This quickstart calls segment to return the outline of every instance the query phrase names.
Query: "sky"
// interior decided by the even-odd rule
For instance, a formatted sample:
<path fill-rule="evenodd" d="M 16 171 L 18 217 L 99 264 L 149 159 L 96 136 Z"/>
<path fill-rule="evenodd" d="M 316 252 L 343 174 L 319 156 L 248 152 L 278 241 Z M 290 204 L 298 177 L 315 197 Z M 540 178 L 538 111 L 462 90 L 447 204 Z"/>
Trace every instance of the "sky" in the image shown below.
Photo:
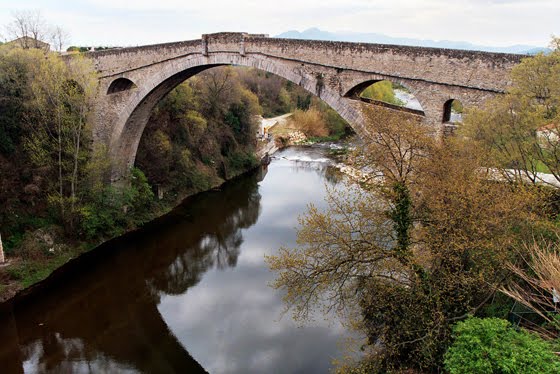
<path fill-rule="evenodd" d="M 560 0 L 283 0 L 279 1 L 255 0 L 230 1 L 226 0 L 43 0 L 0 0 L 0 34 L 7 36 L 3 28 L 12 21 L 14 10 L 39 10 L 48 23 L 60 26 L 69 32 L 72 45 L 95 45 L 132 46 L 184 40 L 199 39 L 201 34 L 225 31 L 239 31 L 268 34 L 272 36 L 291 30 L 301 31 L 313 27 L 332 32 L 344 31 L 381 33 L 391 36 L 438 40 L 464 41 L 487 46 L 505 46 L 517 44 L 527 44 L 537 46 L 547 46 L 553 34 L 560 35 Z"/>

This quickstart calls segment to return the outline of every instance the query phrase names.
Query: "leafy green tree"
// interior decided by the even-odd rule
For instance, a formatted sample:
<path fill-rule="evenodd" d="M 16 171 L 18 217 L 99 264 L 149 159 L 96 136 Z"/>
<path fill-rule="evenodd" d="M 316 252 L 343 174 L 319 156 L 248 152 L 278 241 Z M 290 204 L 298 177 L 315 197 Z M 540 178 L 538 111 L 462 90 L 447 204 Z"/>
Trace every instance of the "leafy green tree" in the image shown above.
<path fill-rule="evenodd" d="M 152 219 L 154 215 L 154 207 L 153 203 L 154 195 L 146 177 L 142 171 L 134 167 L 131 171 L 130 186 L 117 188 L 109 185 L 105 185 L 90 191 L 88 198 L 79 206 L 80 224 L 79 232 L 89 240 L 107 239 L 123 234 L 127 229 L 131 229 Z"/>
<path fill-rule="evenodd" d="M 0 47 L 0 111 L 2 114 L 0 117 L 0 153 L 6 155 L 13 153 L 20 142 L 20 138 L 23 133 L 23 128 L 22 124 L 25 116 L 25 107 L 30 95 L 28 81 L 28 72 L 29 60 L 39 61 L 43 53 L 37 50 L 33 51 L 24 51 L 18 48 L 12 48 L 9 46 Z"/>
<path fill-rule="evenodd" d="M 453 330 L 454 341 L 445 355 L 445 368 L 450 374 L 505 373 L 536 373 L 560 373 L 560 360 L 554 353 L 551 345 L 539 337 L 523 330 L 515 330 L 508 321 L 495 318 L 480 319 L 476 318 L 470 318 L 464 321 L 457 323 Z"/>
<path fill-rule="evenodd" d="M 355 166 L 367 173 L 361 179 L 361 188 L 354 187 L 346 194 L 335 191 L 329 195 L 327 211 L 322 212 L 311 206 L 307 214 L 301 218 L 298 234 L 298 247 L 291 249 L 282 248 L 278 255 L 267 258 L 271 269 L 278 273 L 273 286 L 285 292 L 284 300 L 295 316 L 304 320 L 317 308 L 339 312 L 351 325 L 359 328 L 368 338 L 369 349 L 367 357 L 382 370 L 410 368 L 431 372 L 441 370 L 445 350 L 450 341 L 452 324 L 480 310 L 490 299 L 509 274 L 502 264 L 513 255 L 522 238 L 530 236 L 530 224 L 540 219 L 533 212 L 533 192 L 522 188 L 514 189 L 507 185 L 488 182 L 488 176 L 479 171 L 485 160 L 461 139 L 438 142 L 430 135 L 429 130 L 415 120 L 383 110 L 365 108 L 364 113 L 370 121 L 370 135 L 362 152 L 354 156 Z"/>
<path fill-rule="evenodd" d="M 74 214 L 79 197 L 79 186 L 80 176 L 84 173 L 90 150 L 91 135 L 88 126 L 89 117 L 96 89 L 97 82 L 91 62 L 77 56 L 66 63 L 54 54 L 48 54 L 30 67 L 32 77 L 31 84 L 32 99 L 31 103 L 32 111 L 29 125 L 36 124 L 26 141 L 26 148 L 32 160 L 37 167 L 55 168 L 57 177 L 56 188 L 57 193 L 49 197 L 50 202 L 58 208 L 61 220 L 73 227 Z"/>
<path fill-rule="evenodd" d="M 405 103 L 396 97 L 394 92 L 393 85 L 390 81 L 383 80 L 378 82 L 374 83 L 365 89 L 361 94 L 361 96 L 370 99 L 382 101 L 390 104 L 402 106 Z"/>
<path fill-rule="evenodd" d="M 506 180 L 528 180 L 534 183 L 543 181 L 538 172 L 552 173 L 556 181 L 560 181 L 560 114 L 559 108 L 560 100 L 560 51 L 553 41 L 556 48 L 548 55 L 541 54 L 525 59 L 512 70 L 512 85 L 506 94 L 487 101 L 483 108 L 469 108 L 460 133 L 478 141 L 490 156 L 489 165 L 495 167 Z"/>
<path fill-rule="evenodd" d="M 179 199 L 188 194 L 207 189 L 234 175 L 238 174 L 256 165 L 256 159 L 252 155 L 255 146 L 256 116 L 262 112 L 259 100 L 256 94 L 243 85 L 248 76 L 245 70 L 238 71 L 228 67 L 212 69 L 186 81 L 175 88 L 154 109 L 141 140 L 136 163 L 146 174 L 150 182 L 167 191 L 166 196 Z M 258 80 L 252 83 L 258 84 Z"/>

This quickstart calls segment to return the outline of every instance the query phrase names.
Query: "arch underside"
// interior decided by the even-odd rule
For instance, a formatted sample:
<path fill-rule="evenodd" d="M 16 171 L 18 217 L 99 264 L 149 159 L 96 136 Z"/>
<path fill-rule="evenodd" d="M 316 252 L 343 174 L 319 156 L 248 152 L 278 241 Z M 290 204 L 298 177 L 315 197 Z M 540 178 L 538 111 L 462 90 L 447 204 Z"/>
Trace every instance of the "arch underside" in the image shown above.
<path fill-rule="evenodd" d="M 124 91 L 135 88 L 137 86 L 130 79 L 124 78 L 120 77 L 122 78 L 118 78 L 112 82 L 111 83 L 107 91 L 107 94 L 112 94 Z"/>
<path fill-rule="evenodd" d="M 425 118 L 425 114 L 422 105 L 416 96 L 412 94 L 412 98 L 417 102 L 421 109 L 411 108 L 405 105 L 398 105 L 380 100 L 370 99 L 362 96 L 362 93 L 370 86 L 383 81 L 387 81 L 393 84 L 397 83 L 411 91 L 402 81 L 389 79 L 381 77 L 379 78 L 366 80 L 359 83 L 350 88 L 343 96 L 352 99 L 362 101 L 366 103 L 379 106 L 393 110 L 404 112 Z"/>
<path fill-rule="evenodd" d="M 364 135 L 364 125 L 361 114 L 353 100 L 343 97 L 329 88 L 318 84 L 316 77 L 303 71 L 279 66 L 269 59 L 241 56 L 237 54 L 228 53 L 221 56 L 204 57 L 198 56 L 162 66 L 151 74 L 142 83 L 139 79 L 131 80 L 138 82 L 138 89 L 126 91 L 130 96 L 121 110 L 116 124 L 113 128 L 109 146 L 111 157 L 113 161 L 112 180 L 116 181 L 128 174 L 129 169 L 133 166 L 142 134 L 150 116 L 152 110 L 159 101 L 172 90 L 185 80 L 203 71 L 214 67 L 227 65 L 251 67 L 280 76 L 300 86 L 323 100 L 342 116 L 354 129 L 360 135 Z"/>

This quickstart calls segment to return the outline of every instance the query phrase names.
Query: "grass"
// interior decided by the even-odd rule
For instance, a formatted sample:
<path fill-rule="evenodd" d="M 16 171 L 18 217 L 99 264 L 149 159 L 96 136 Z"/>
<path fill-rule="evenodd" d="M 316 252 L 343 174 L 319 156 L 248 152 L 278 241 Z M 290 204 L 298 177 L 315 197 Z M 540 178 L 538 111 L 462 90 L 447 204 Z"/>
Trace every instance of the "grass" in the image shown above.
<path fill-rule="evenodd" d="M 73 255 L 69 253 L 64 253 L 45 260 L 25 260 L 11 266 L 7 270 L 8 275 L 9 273 L 11 279 L 16 281 L 24 288 L 28 287 L 47 278 L 53 271 L 61 266 L 68 261 L 73 258 Z"/>
<path fill-rule="evenodd" d="M 543 173 L 550 174 L 550 170 L 542 161 L 538 160 L 536 160 L 535 164 L 537 172 Z"/>

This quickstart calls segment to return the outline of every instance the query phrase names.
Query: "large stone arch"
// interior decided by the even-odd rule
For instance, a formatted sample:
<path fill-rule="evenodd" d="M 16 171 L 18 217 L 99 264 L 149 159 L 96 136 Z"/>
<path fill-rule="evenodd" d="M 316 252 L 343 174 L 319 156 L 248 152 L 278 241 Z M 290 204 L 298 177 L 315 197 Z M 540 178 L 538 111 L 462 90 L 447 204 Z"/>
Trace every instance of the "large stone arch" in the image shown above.
<path fill-rule="evenodd" d="M 293 66 L 287 67 L 283 64 L 277 64 L 271 58 L 256 55 L 248 56 L 228 52 L 215 54 L 209 56 L 194 55 L 156 66 L 150 74 L 137 74 L 133 71 L 127 74 L 114 77 L 105 78 L 106 82 L 101 87 L 100 91 L 108 91 L 104 88 L 112 85 L 115 80 L 124 79 L 136 82 L 136 88 L 111 95 L 115 96 L 124 95 L 113 99 L 119 102 L 120 112 L 111 127 L 111 134 L 108 143 L 112 166 L 111 178 L 113 182 L 117 181 L 128 174 L 129 169 L 133 166 L 140 140 L 152 110 L 157 103 L 174 88 L 187 79 L 209 68 L 227 65 L 251 67 L 271 73 L 286 79 L 300 86 L 323 100 L 336 111 L 350 124 L 359 135 L 366 135 L 366 126 L 360 108 L 361 103 L 342 96 L 323 82 L 323 74 L 319 72 L 312 74 L 305 70 Z"/>
<path fill-rule="evenodd" d="M 524 56 L 481 52 L 357 43 L 293 40 L 273 38 L 258 34 L 236 33 L 203 34 L 202 39 L 87 53 L 87 57 L 92 59 L 100 78 L 99 94 L 95 108 L 92 131 L 95 144 L 105 148 L 111 157 L 113 181 L 126 176 L 134 162 L 136 151 L 151 109 L 164 95 L 185 79 L 209 67 L 223 65 L 236 65 L 252 67 L 275 74 L 301 86 L 322 99 L 348 121 L 358 134 L 367 136 L 368 126 L 362 113 L 365 103 L 345 96 L 353 87 L 372 80 L 388 80 L 400 83 L 410 89 L 421 105 L 424 113 L 423 122 L 441 134 L 444 127 L 442 120 L 445 103 L 450 99 L 458 99 L 465 105 L 478 105 L 490 97 L 504 92 L 509 83 L 508 75 L 512 67 L 519 63 Z"/>

